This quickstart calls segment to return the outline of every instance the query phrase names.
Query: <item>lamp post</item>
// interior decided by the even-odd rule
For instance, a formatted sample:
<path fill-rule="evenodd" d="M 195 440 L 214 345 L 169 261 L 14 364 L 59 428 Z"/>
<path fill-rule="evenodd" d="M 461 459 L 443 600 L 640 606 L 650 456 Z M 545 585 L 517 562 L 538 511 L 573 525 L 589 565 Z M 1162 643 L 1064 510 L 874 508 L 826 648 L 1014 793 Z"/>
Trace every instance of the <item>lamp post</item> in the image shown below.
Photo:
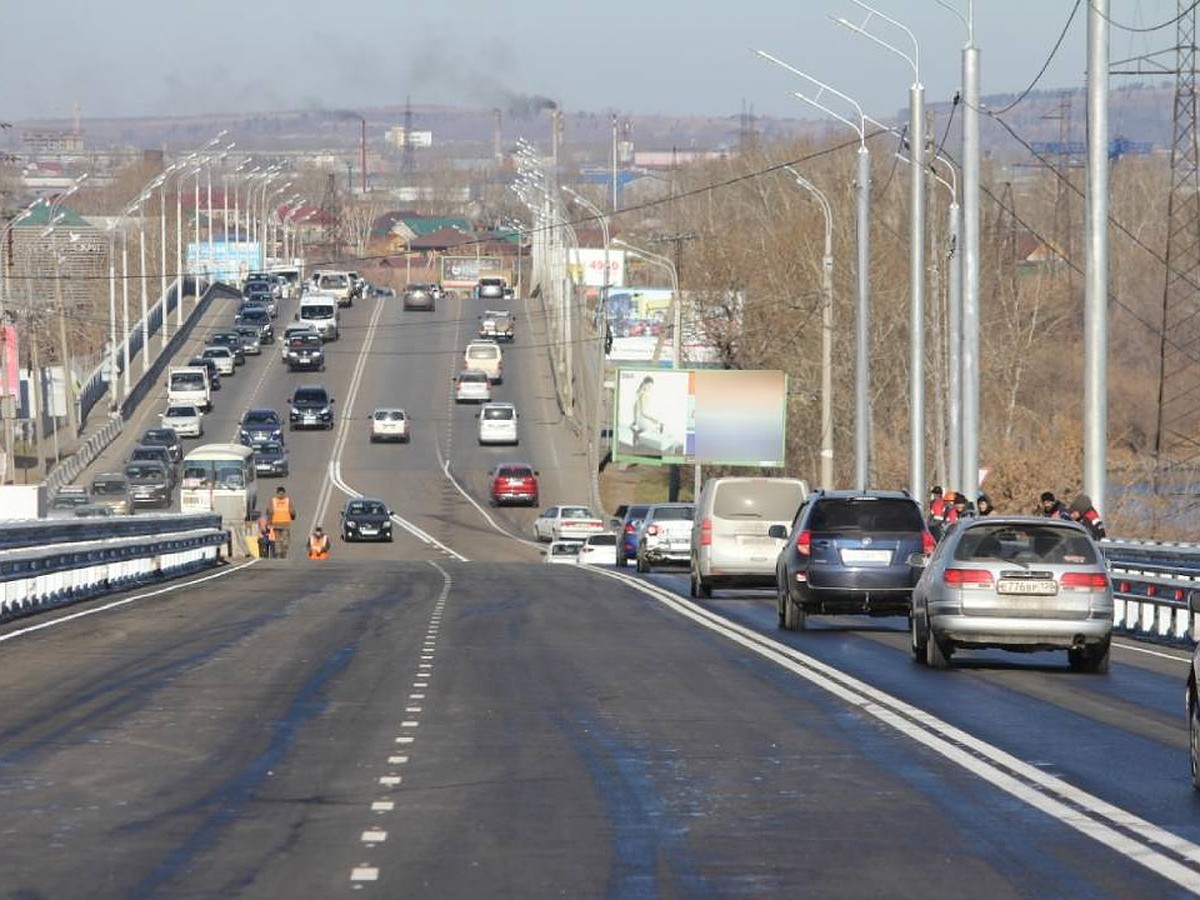
<path fill-rule="evenodd" d="M 69 434 L 76 437 L 79 431 L 73 379 L 71 371 L 69 345 L 66 328 L 65 303 L 62 285 L 62 274 L 61 270 L 65 248 L 57 247 L 55 240 L 56 218 L 52 218 L 51 223 L 41 234 L 42 239 L 48 241 L 48 248 L 53 258 L 56 306 L 60 345 L 59 352 L 63 373 L 63 386 Z M 69 235 L 69 243 L 74 244 L 79 238 L 79 234 L 72 231 Z M 55 432 L 56 457 L 62 459 L 58 452 L 57 427 L 56 423 Z"/>
<path fill-rule="evenodd" d="M 910 284 L 910 493 L 921 502 L 926 497 L 924 446 L 925 415 L 924 380 L 925 353 L 924 348 L 925 177 L 924 88 L 920 80 L 919 45 L 911 30 L 899 22 L 874 9 L 862 0 L 849 0 L 868 13 L 860 26 L 838 17 L 837 23 L 865 37 L 904 59 L 912 69 L 913 79 L 910 89 L 909 151 L 912 164 L 910 168 Z M 867 25 L 876 17 L 904 32 L 914 45 L 911 56 L 867 30 Z"/>
<path fill-rule="evenodd" d="M 790 92 L 796 97 L 853 129 L 859 138 L 856 183 L 857 292 L 855 338 L 855 486 L 858 491 L 866 490 L 869 474 L 869 427 L 870 417 L 869 394 L 869 343 L 870 297 L 869 272 L 870 250 L 870 156 L 866 141 L 866 117 L 856 100 L 762 50 L 757 50 L 757 55 L 803 78 L 818 88 L 816 96 L 810 97 L 800 92 Z M 833 110 L 820 101 L 825 92 L 834 95 L 853 107 L 857 114 L 857 123 Z"/>
<path fill-rule="evenodd" d="M 834 464 L 832 394 L 833 301 L 832 286 L 833 260 L 832 251 L 832 218 L 831 207 L 825 194 L 791 166 L 785 166 L 786 170 L 792 175 L 797 185 L 809 192 L 817 201 L 822 211 L 825 225 L 821 285 L 822 307 L 821 447 L 820 454 L 821 459 L 820 474 L 822 486 L 828 488 L 834 487 Z"/>

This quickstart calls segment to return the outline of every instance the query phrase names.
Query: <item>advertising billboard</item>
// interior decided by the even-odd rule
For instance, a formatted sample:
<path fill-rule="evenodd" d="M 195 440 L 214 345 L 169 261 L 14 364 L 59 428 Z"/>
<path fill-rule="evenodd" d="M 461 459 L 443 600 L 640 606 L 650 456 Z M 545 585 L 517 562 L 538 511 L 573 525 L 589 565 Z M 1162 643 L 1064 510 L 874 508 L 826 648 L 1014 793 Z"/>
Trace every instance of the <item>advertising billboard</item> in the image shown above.
<path fill-rule="evenodd" d="M 504 261 L 501 257 L 487 256 L 476 257 L 444 256 L 441 260 L 442 271 L 441 280 L 442 287 L 455 288 L 474 287 L 481 277 L 507 277 L 508 273 L 504 266 Z"/>
<path fill-rule="evenodd" d="M 568 264 L 569 276 L 575 284 L 590 287 L 603 287 L 605 283 L 604 275 L 606 256 L 604 249 L 570 247 L 568 251 Z M 609 274 L 608 281 L 609 288 L 624 286 L 625 268 L 625 251 L 610 248 L 607 253 L 607 262 Z"/>
<path fill-rule="evenodd" d="M 617 373 L 614 413 L 612 457 L 615 462 L 637 462 L 649 464 L 717 464 L 769 468 L 785 466 L 787 377 L 783 371 L 773 370 L 622 368 Z"/>
<path fill-rule="evenodd" d="M 10 324 L 0 325 L 0 397 L 14 398 L 18 395 L 19 377 L 19 358 L 16 326 Z"/>
<path fill-rule="evenodd" d="M 262 270 L 262 246 L 257 242 L 214 242 L 210 244 L 202 241 L 188 244 L 186 250 L 186 268 L 187 274 L 207 275 L 213 279 L 229 283 L 240 283 L 249 272 Z"/>

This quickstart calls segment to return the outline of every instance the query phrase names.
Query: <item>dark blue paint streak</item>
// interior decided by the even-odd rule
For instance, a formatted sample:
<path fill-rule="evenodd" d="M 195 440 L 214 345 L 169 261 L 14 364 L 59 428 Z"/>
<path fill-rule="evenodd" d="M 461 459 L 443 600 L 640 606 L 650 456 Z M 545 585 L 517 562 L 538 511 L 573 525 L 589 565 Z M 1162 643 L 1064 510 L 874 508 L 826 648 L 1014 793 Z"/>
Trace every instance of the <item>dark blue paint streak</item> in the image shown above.
<path fill-rule="evenodd" d="M 189 839 L 165 857 L 143 881 L 132 888 L 128 895 L 132 898 L 148 898 L 156 896 L 159 890 L 186 870 L 198 854 L 212 847 L 225 827 L 237 820 L 247 805 L 252 801 L 271 769 L 279 764 L 289 751 L 303 725 L 316 718 L 325 708 L 326 702 L 320 695 L 324 687 L 347 667 L 359 647 L 357 641 L 343 648 L 328 658 L 302 687 L 284 715 L 276 724 L 273 735 L 265 751 L 250 761 L 241 771 L 225 784 L 177 812 L 184 814 L 211 809 Z"/>
<path fill-rule="evenodd" d="M 667 802 L 655 789 L 651 760 L 646 749 L 624 743 L 602 723 L 580 715 L 572 723 L 558 722 L 558 726 L 567 736 L 583 759 L 607 811 L 613 829 L 614 865 L 604 894 L 612 900 L 656 900 L 661 896 L 713 897 L 719 894 L 701 873 L 685 843 L 686 827 L 672 821 Z M 669 884 L 659 884 L 663 874 L 670 877 Z"/>

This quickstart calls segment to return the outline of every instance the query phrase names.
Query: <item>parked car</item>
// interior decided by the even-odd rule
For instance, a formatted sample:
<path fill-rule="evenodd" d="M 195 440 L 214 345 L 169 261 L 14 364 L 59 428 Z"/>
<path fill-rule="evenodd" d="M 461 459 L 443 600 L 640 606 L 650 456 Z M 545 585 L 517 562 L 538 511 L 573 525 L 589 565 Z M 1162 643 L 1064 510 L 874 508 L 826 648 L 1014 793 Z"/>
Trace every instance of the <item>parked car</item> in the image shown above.
<path fill-rule="evenodd" d="M 162 462 L 150 460 L 128 462 L 124 468 L 124 474 L 127 480 L 131 505 L 151 505 L 161 508 L 169 507 L 171 502 L 171 477 L 169 471 Z"/>
<path fill-rule="evenodd" d="M 455 379 L 455 395 L 456 403 L 475 402 L 487 402 L 491 400 L 490 382 L 486 372 L 476 369 L 468 369 L 458 373 Z"/>
<path fill-rule="evenodd" d="M 875 490 L 862 491 L 817 489 L 809 496 L 796 515 L 791 527 L 771 526 L 768 535 L 787 540 L 776 561 L 777 610 L 780 626 L 790 630 L 804 630 L 809 614 L 863 614 L 876 616 L 909 615 L 912 592 L 920 572 L 908 562 L 913 554 L 931 553 L 936 542 L 926 527 L 920 506 L 907 492 Z"/>
<path fill-rule="evenodd" d="M 323 385 L 306 385 L 297 388 L 289 400 L 289 429 L 312 428 L 333 429 L 332 407 L 334 400 Z"/>
<path fill-rule="evenodd" d="M 579 552 L 583 541 L 576 539 L 553 540 L 544 551 L 544 562 L 548 564 L 577 564 L 579 560 Z"/>
<path fill-rule="evenodd" d="M 539 501 L 539 485 L 538 480 L 539 472 L 529 463 L 498 463 L 489 474 L 491 502 L 498 506 L 513 503 L 521 503 L 535 507 Z"/>
<path fill-rule="evenodd" d="M 227 345 L 213 345 L 203 348 L 201 358 L 212 360 L 222 376 L 231 376 L 235 373 L 236 359 L 232 350 Z"/>
<path fill-rule="evenodd" d="M 704 482 L 698 498 L 690 541 L 690 592 L 692 597 L 711 597 L 714 588 L 748 588 L 773 586 L 775 582 L 775 564 L 783 544 L 783 538 L 769 536 L 771 526 L 789 526 L 808 494 L 808 484 L 793 477 L 712 477 Z"/>
<path fill-rule="evenodd" d="M 616 565 L 617 547 L 617 535 L 610 532 L 605 532 L 590 535 L 585 539 L 579 550 L 578 558 L 581 564 L 609 565 Z"/>
<path fill-rule="evenodd" d="M 509 402 L 490 402 L 483 404 L 477 416 L 479 421 L 478 432 L 478 441 L 479 445 L 492 444 L 510 444 L 515 445 L 519 443 L 518 426 L 519 417 L 515 405 Z"/>
<path fill-rule="evenodd" d="M 641 523 L 650 504 L 630 504 L 622 510 L 617 510 L 622 514 L 617 517 L 615 525 L 619 533 L 619 539 L 616 564 L 619 567 L 625 567 L 628 561 L 636 559 Z"/>
<path fill-rule="evenodd" d="M 370 498 L 351 498 L 346 502 L 341 513 L 341 536 L 343 541 L 384 541 L 389 542 L 393 541 L 391 512 L 382 500 Z"/>
<path fill-rule="evenodd" d="M 398 408 L 377 408 L 370 416 L 371 425 L 370 438 L 371 442 L 386 441 L 399 441 L 407 443 L 411 438 L 409 417 L 404 409 Z"/>
<path fill-rule="evenodd" d="M 637 572 L 651 572 L 655 565 L 666 563 L 683 564 L 688 561 L 690 554 L 692 521 L 695 507 L 692 502 L 669 502 L 651 504 L 646 512 L 640 529 L 636 559 Z"/>
<path fill-rule="evenodd" d="M 202 413 L 199 408 L 193 405 L 174 404 L 168 406 L 160 417 L 162 426 L 173 429 L 179 437 L 194 437 L 198 438 L 203 436 Z"/>
<path fill-rule="evenodd" d="M 89 491 L 92 503 L 87 505 L 101 505 L 110 509 L 113 514 L 124 515 L 132 512 L 128 479 L 123 473 L 102 473 L 95 476 L 92 480 Z M 80 506 L 76 511 L 76 515 L 86 506 Z"/>
<path fill-rule="evenodd" d="M 254 460 L 256 473 L 261 476 L 286 477 L 289 473 L 289 460 L 285 445 L 279 439 L 259 439 L 251 442 L 249 446 L 254 450 Z"/>
<path fill-rule="evenodd" d="M 534 537 L 540 541 L 550 541 L 566 539 L 577 539 L 581 541 L 593 533 L 599 533 L 605 530 L 603 521 L 592 514 L 586 505 L 569 505 L 551 506 L 541 512 L 533 524 Z"/>
<path fill-rule="evenodd" d="M 947 532 L 930 556 L 914 555 L 921 574 L 912 595 L 911 633 L 913 657 L 935 669 L 945 669 L 956 649 L 996 648 L 1019 652 L 1066 650 L 1071 668 L 1091 672 L 1108 672 L 1114 613 L 1112 588 L 1103 555 L 1082 526 L 1064 520 L 1035 516 L 992 516 L 960 520 Z"/>
<path fill-rule="evenodd" d="M 245 411 L 238 428 L 238 441 L 249 446 L 257 441 L 266 440 L 283 440 L 284 424 L 281 416 L 274 408 L 253 408 Z"/>
<path fill-rule="evenodd" d="M 173 429 L 165 428 L 153 428 L 145 430 L 138 442 L 140 446 L 163 446 L 167 448 L 172 462 L 180 464 L 184 455 L 182 442 L 177 434 Z"/>

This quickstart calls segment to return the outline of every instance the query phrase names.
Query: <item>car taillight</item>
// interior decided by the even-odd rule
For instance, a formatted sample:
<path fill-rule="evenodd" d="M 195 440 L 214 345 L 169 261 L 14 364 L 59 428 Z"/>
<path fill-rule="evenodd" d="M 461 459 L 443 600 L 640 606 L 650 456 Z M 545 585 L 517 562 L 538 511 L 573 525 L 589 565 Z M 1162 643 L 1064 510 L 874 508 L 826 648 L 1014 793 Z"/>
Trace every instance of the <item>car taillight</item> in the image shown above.
<path fill-rule="evenodd" d="M 955 587 L 990 587 L 994 584 L 990 571 L 980 569 L 949 568 L 944 571 L 943 579 L 946 584 Z"/>
<path fill-rule="evenodd" d="M 631 535 L 636 533 L 636 526 L 632 523 L 627 523 L 624 527 L 624 534 Z"/>
<path fill-rule="evenodd" d="M 928 530 L 924 530 L 922 536 L 922 552 L 926 555 L 932 554 L 936 548 L 936 540 Z"/>
<path fill-rule="evenodd" d="M 656 535 L 659 533 L 659 529 L 657 525 L 653 524 L 647 527 L 646 532 L 649 535 Z"/>
<path fill-rule="evenodd" d="M 1060 586 L 1065 589 L 1092 591 L 1103 591 L 1107 589 L 1109 584 L 1107 576 L 1100 572 L 1065 572 L 1060 579 Z"/>
<path fill-rule="evenodd" d="M 797 535 L 796 542 L 796 548 L 798 553 L 802 555 L 807 556 L 811 554 L 811 532 L 807 530 L 803 530 Z"/>
<path fill-rule="evenodd" d="M 710 546 L 712 543 L 712 530 L 713 528 L 711 519 L 703 519 L 700 524 L 700 544 L 703 546 Z"/>

